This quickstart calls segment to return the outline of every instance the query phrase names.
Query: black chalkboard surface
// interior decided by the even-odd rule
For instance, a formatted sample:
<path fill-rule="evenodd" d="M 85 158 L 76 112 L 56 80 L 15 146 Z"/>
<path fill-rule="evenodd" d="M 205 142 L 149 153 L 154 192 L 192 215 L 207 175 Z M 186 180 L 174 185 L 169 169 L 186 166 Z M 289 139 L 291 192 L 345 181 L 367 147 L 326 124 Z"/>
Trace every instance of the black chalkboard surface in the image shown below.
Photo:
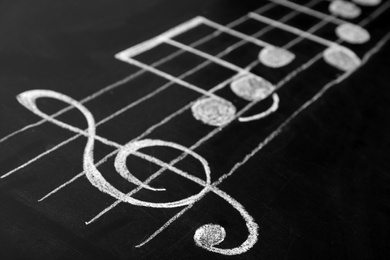
<path fill-rule="evenodd" d="M 389 191 L 390 151 L 389 30 L 390 2 L 377 0 L 330 1 L 322 0 L 241 0 L 214 0 L 182 1 L 178 0 L 52 1 L 3 0 L 0 4 L 0 120 L 0 259 L 378 259 L 389 258 L 390 229 Z"/>

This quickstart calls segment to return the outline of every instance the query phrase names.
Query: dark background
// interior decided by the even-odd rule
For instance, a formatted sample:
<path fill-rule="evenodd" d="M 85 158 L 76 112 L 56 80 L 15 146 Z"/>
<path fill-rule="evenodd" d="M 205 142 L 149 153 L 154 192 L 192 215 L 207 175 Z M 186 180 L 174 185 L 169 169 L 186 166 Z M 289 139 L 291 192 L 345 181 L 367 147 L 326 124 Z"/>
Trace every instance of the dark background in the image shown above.
<path fill-rule="evenodd" d="M 389 180 L 390 160 L 390 84 L 390 45 L 386 44 L 367 64 L 360 68 L 349 78 L 326 92 L 324 96 L 293 120 L 280 135 L 243 166 L 219 187 L 244 205 L 260 226 L 258 243 L 244 255 L 229 258 L 248 259 L 385 259 L 389 257 L 390 184 Z M 136 69 L 114 59 L 113 54 L 154 36 L 197 15 L 202 15 L 223 23 L 231 21 L 258 7 L 258 1 L 207 0 L 193 1 L 166 0 L 90 1 L 42 1 L 3 0 L 0 4 L 0 136 L 4 136 L 38 119 L 16 101 L 15 96 L 25 90 L 39 88 L 52 89 L 79 99 L 128 75 Z M 221 256 L 197 248 L 192 241 L 193 232 L 197 226 L 211 222 L 230 223 L 240 222 L 237 227 L 237 237 L 245 239 L 245 228 L 230 206 L 212 195 L 207 196 L 185 215 L 151 242 L 140 249 L 133 248 L 143 237 L 151 234 L 159 225 L 142 234 L 137 228 L 149 223 L 138 210 L 122 207 L 114 221 L 109 216 L 95 226 L 85 226 L 84 222 L 91 218 L 78 211 L 87 204 L 93 208 L 93 203 L 70 191 L 62 195 L 67 201 L 60 200 L 41 204 L 35 203 L 39 196 L 35 197 L 25 188 L 45 179 L 38 174 L 53 176 L 58 173 L 47 170 L 45 161 L 32 170 L 27 169 L 17 178 L 1 181 L 0 186 L 0 259 L 213 259 Z M 225 160 L 234 159 L 261 130 L 262 123 L 252 123 L 244 126 L 234 125 L 198 153 L 208 158 L 222 150 L 211 164 L 213 171 L 224 169 Z M 1 144 L 1 168 L 11 168 L 13 158 L 22 158 L 39 143 L 29 142 L 25 137 Z M 81 156 L 85 140 L 79 140 L 77 155 L 70 149 L 61 155 L 72 161 L 73 156 Z M 169 217 L 173 211 L 145 209 L 152 218 Z M 47 124 L 46 138 L 66 136 Z M 230 153 L 223 141 L 230 138 L 237 152 Z M 388 31 L 387 18 L 381 17 L 379 30 Z M 51 203 L 64 208 L 60 213 Z M 302 78 L 301 84 L 311 84 Z M 175 179 L 171 179 L 175 184 L 182 185 Z"/>

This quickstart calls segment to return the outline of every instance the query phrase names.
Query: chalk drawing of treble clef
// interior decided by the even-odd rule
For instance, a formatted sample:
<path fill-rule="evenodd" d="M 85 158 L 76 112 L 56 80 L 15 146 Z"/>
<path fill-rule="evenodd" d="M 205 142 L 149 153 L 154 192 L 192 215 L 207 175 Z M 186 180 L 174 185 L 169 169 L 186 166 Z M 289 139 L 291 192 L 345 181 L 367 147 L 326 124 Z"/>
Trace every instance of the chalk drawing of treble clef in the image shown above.
<path fill-rule="evenodd" d="M 174 208 L 192 204 L 196 202 L 209 192 L 213 192 L 227 202 L 238 211 L 246 223 L 248 231 L 247 239 L 240 246 L 230 249 L 226 249 L 215 247 L 224 240 L 226 233 L 222 226 L 214 224 L 207 224 L 202 226 L 197 229 L 194 235 L 194 240 L 196 245 L 212 252 L 227 255 L 234 255 L 241 254 L 252 248 L 257 241 L 258 231 L 258 226 L 253 219 L 240 203 L 211 183 L 210 172 L 210 168 L 207 161 L 198 154 L 183 146 L 175 143 L 161 140 L 147 139 L 136 141 L 132 141 L 122 146 L 119 144 L 101 137 L 96 134 L 96 127 L 95 120 L 91 112 L 79 102 L 63 94 L 49 90 L 36 89 L 27 91 L 22 93 L 17 96 L 18 101 L 33 113 L 54 124 L 60 127 L 87 137 L 87 143 L 84 150 L 83 157 L 83 168 L 87 178 L 91 184 L 102 192 L 107 194 L 121 201 L 134 205 L 155 208 Z M 155 191 L 163 191 L 166 189 L 154 188 L 144 183 L 131 174 L 126 165 L 126 158 L 131 155 L 140 157 L 144 159 L 166 168 L 204 187 L 199 193 L 180 200 L 163 203 L 158 203 L 143 201 L 132 197 L 122 192 L 109 183 L 95 165 L 94 156 L 94 143 L 96 139 L 104 143 L 118 148 L 118 153 L 115 159 L 115 167 L 118 173 L 126 180 L 147 189 Z M 201 162 L 206 175 L 204 180 L 184 172 L 173 166 L 163 162 L 156 158 L 140 152 L 140 149 L 153 146 L 164 146 L 174 148 L 192 156 Z M 83 114 L 86 119 L 88 126 L 86 131 L 60 121 L 49 115 L 43 112 L 37 107 L 36 100 L 40 98 L 52 98 L 66 103 L 76 108 Z"/>

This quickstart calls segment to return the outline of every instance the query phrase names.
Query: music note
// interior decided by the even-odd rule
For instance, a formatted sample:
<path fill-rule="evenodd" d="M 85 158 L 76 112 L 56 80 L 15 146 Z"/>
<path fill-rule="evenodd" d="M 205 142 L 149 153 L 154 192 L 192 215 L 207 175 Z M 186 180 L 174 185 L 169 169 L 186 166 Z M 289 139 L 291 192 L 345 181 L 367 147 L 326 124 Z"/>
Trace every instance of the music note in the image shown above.
<path fill-rule="evenodd" d="M 164 43 L 169 44 L 179 49 L 196 55 L 204 58 L 209 62 L 213 62 L 238 73 L 226 82 L 231 84 L 231 89 L 236 95 L 245 100 L 258 102 L 266 98 L 272 93 L 272 97 L 273 103 L 266 111 L 250 116 L 238 118 L 242 122 L 247 122 L 263 118 L 278 110 L 279 98 L 275 92 L 275 87 L 269 82 L 263 78 L 250 72 L 252 65 L 245 68 L 239 67 L 216 56 L 214 56 L 190 46 L 180 43 L 172 38 L 180 34 L 203 24 L 236 37 L 242 38 L 246 41 L 251 42 L 263 48 L 259 56 L 262 62 L 274 68 L 282 67 L 290 63 L 296 56 L 288 51 L 255 38 L 225 27 L 203 17 L 197 17 L 151 39 L 120 52 L 114 56 L 118 59 L 139 67 L 201 94 L 205 95 L 207 98 L 197 101 L 192 107 L 193 116 L 197 119 L 206 124 L 213 126 L 219 126 L 227 124 L 233 120 L 236 109 L 232 103 L 214 94 L 213 92 L 224 86 L 225 82 L 211 91 L 206 91 L 183 80 L 154 67 L 141 62 L 134 57 Z"/>
<path fill-rule="evenodd" d="M 176 143 L 159 140 L 146 139 L 138 141 L 130 142 L 122 146 L 111 141 L 105 139 L 96 135 L 96 127 L 94 117 L 88 109 L 77 101 L 67 96 L 51 90 L 31 90 L 22 93 L 17 96 L 18 101 L 33 113 L 54 124 L 60 127 L 77 133 L 81 133 L 87 137 L 87 141 L 83 155 L 83 167 L 87 178 L 91 184 L 102 192 L 107 194 L 123 202 L 138 206 L 157 208 L 174 208 L 192 204 L 199 200 L 208 192 L 213 192 L 227 202 L 240 213 L 245 222 L 248 229 L 248 237 L 240 246 L 230 249 L 222 249 L 215 246 L 224 240 L 225 234 L 223 227 L 213 224 L 207 224 L 199 228 L 195 233 L 194 238 L 196 245 L 213 252 L 228 255 L 240 254 L 250 249 L 257 242 L 258 226 L 253 219 L 240 203 L 221 190 L 211 184 L 210 172 L 210 168 L 207 161 L 201 156 L 189 149 Z M 199 193 L 183 199 L 175 201 L 162 203 L 149 202 L 136 199 L 122 192 L 110 184 L 96 167 L 94 159 L 94 144 L 96 138 L 108 144 L 113 145 L 120 149 L 115 159 L 115 168 L 120 175 L 126 180 L 147 189 L 157 191 L 164 191 L 164 189 L 157 189 L 143 183 L 130 173 L 126 165 L 126 158 L 131 155 L 135 155 L 168 169 L 178 174 L 203 186 L 203 188 Z M 154 157 L 139 152 L 140 149 L 154 146 L 164 146 L 174 148 L 192 156 L 202 164 L 205 175 L 205 180 L 190 175 L 173 166 L 165 163 Z M 86 132 L 82 130 L 58 120 L 43 112 L 37 106 L 35 101 L 40 98 L 52 98 L 67 103 L 80 111 L 84 116 L 87 122 L 88 127 Z M 217 241 L 214 237 L 218 237 Z"/>
<path fill-rule="evenodd" d="M 311 9 L 309 5 L 295 8 L 299 5 L 289 1 L 281 1 L 283 5 L 294 7 L 293 11 L 280 20 L 255 12 L 249 14 L 230 25 L 222 25 L 203 17 L 198 17 L 152 39 L 119 53 L 116 58 L 141 68 L 141 72 L 148 72 L 169 81 L 155 92 L 149 93 L 132 104 L 128 104 L 119 111 L 110 111 L 110 115 L 97 122 L 91 112 L 83 105 L 83 101 L 76 101 L 70 97 L 50 90 L 34 90 L 21 93 L 18 97 L 19 102 L 28 109 L 42 118 L 41 123 L 46 121 L 78 134 L 52 149 L 56 149 L 80 135 L 87 137 L 83 158 L 83 166 L 84 170 L 42 197 L 39 201 L 46 199 L 85 174 L 91 186 L 117 200 L 105 209 L 85 223 L 90 224 L 108 212 L 121 202 L 141 207 L 160 208 L 184 208 L 151 236 L 135 247 L 140 247 L 146 244 L 209 192 L 216 194 L 235 209 L 246 223 L 248 234 L 244 242 L 235 248 L 225 249 L 217 247 L 227 236 L 224 226 L 213 223 L 208 223 L 197 228 L 193 235 L 195 245 L 212 252 L 228 255 L 241 254 L 253 247 L 257 241 L 258 233 L 258 226 L 253 218 L 240 203 L 221 190 L 217 186 L 253 156 L 264 146 L 279 134 L 282 128 L 298 114 L 315 101 L 329 88 L 349 75 L 366 60 L 361 54 L 355 55 L 353 46 L 349 49 L 341 45 L 341 40 L 350 43 L 363 45 L 371 40 L 371 36 L 363 27 L 368 18 L 356 25 Z M 242 161 L 236 161 L 216 183 L 210 183 L 211 170 L 206 159 L 194 151 L 235 120 L 246 122 L 261 119 L 274 113 L 279 107 L 279 94 L 285 98 L 279 89 L 283 86 L 294 87 L 285 83 L 322 59 L 329 65 L 338 69 L 337 79 L 324 86 L 316 86 L 318 91 L 310 100 L 300 99 L 303 105 L 294 111 L 284 111 L 279 116 L 285 120 L 280 126 L 269 120 L 273 132 L 267 134 L 253 150 L 244 154 Z M 97 127 L 158 93 L 162 92 L 175 83 L 201 95 L 195 98 L 165 117 L 160 121 L 152 123 L 130 142 L 123 145 L 101 137 L 96 132 Z M 155 187 L 150 184 L 165 168 L 201 186 L 201 191 L 184 198 L 168 202 L 158 203 L 135 199 L 133 195 L 142 188 L 157 192 L 165 192 L 164 187 Z M 152 139 L 144 139 L 153 131 L 188 110 L 198 122 L 209 125 L 212 130 L 199 137 L 185 136 L 195 143 L 189 148 L 174 142 Z M 164 162 L 141 152 L 144 147 L 164 146 L 175 149 L 194 158 L 203 165 L 204 178 L 196 177 L 173 166 L 184 157 L 179 157 L 169 163 Z M 104 173 L 96 168 L 108 160 L 102 159 L 100 163 L 94 160 L 94 143 L 97 140 L 117 149 L 105 157 L 115 156 L 114 166 L 119 176 L 139 187 L 126 194 L 120 191 L 104 177 Z M 50 116 L 43 112 L 37 106 L 35 101 L 40 98 L 52 98 L 69 104 L 68 109 L 77 109 L 85 116 L 89 128 L 83 130 L 55 119 L 58 114 Z M 186 77 L 202 70 L 210 63 L 217 64 L 234 72 L 229 78 L 219 81 L 208 89 L 191 83 Z M 173 75 L 163 70 L 160 65 L 184 53 L 191 53 L 206 60 L 180 75 Z M 136 156 L 160 166 L 161 170 L 151 176 L 144 182 L 134 176 L 126 166 L 126 161 L 129 156 Z M 223 33 L 238 38 L 239 42 L 221 50 L 216 55 L 207 53 L 199 45 Z M 155 47 L 160 44 L 168 44 L 175 47 L 177 51 L 152 64 L 146 64 L 134 57 Z M 326 48 L 303 63 L 299 64 L 300 52 L 292 53 L 293 47 L 304 39 L 322 44 Z M 214 28 L 215 32 L 208 36 L 188 45 L 180 42 L 176 36 L 200 25 Z M 258 50 L 253 57 L 254 62 L 242 65 L 225 58 L 231 52 L 245 45 L 255 45 Z M 276 46 L 260 40 L 262 35 L 273 29 L 281 29 L 297 36 L 290 41 Z M 288 20 L 298 13 L 305 13 L 321 19 L 307 31 L 289 25 Z M 249 20 L 256 20 L 266 24 L 266 27 L 248 36 L 233 26 Z M 259 65 L 269 67 L 269 71 L 283 69 L 292 63 L 290 71 L 276 80 L 251 69 Z M 335 42 L 331 39 L 323 38 L 315 32 L 328 22 L 336 24 L 335 34 L 341 39 Z M 247 116 L 247 112 L 253 110 L 253 106 L 266 99 L 273 102 L 265 111 Z M 8 176 L 48 154 L 50 150 L 6 173 L 1 178 Z M 218 91 L 224 89 L 234 94 L 234 98 L 224 98 Z M 359 4 L 371 5 L 381 1 L 375 0 L 354 0 Z M 278 0 L 272 0 L 270 7 L 260 9 L 274 8 Z M 245 103 L 245 107 L 240 109 L 235 100 Z M 377 16 L 381 12 L 376 12 L 372 17 Z M 380 11 L 388 7 L 387 3 Z M 372 39 L 376 39 L 374 31 Z"/>

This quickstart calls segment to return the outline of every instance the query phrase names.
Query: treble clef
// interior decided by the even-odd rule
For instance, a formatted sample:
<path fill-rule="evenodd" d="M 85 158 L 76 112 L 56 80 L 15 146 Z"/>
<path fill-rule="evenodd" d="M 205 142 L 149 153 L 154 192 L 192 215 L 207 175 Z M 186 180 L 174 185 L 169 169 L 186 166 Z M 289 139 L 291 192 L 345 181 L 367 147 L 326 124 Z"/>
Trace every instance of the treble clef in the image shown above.
<path fill-rule="evenodd" d="M 194 204 L 209 192 L 213 192 L 227 202 L 240 213 L 246 223 L 248 231 L 248 238 L 240 245 L 231 249 L 226 249 L 215 247 L 224 240 L 226 233 L 222 226 L 214 224 L 207 224 L 202 226 L 197 229 L 194 235 L 195 244 L 209 251 L 226 255 L 235 255 L 243 253 L 252 248 L 257 241 L 258 231 L 258 226 L 253 219 L 240 203 L 211 183 L 210 170 L 207 160 L 190 149 L 176 143 L 153 139 L 146 139 L 135 141 L 131 141 L 124 145 L 120 145 L 98 136 L 96 133 L 96 125 L 95 120 L 92 114 L 84 105 L 68 96 L 51 90 L 36 89 L 27 91 L 22 93 L 17 96 L 17 100 L 25 107 L 35 114 L 48 121 L 60 127 L 87 137 L 87 141 L 83 155 L 83 169 L 88 180 L 94 187 L 116 199 L 133 205 L 156 208 L 174 208 Z M 143 201 L 132 197 L 122 192 L 109 183 L 95 165 L 94 154 L 94 143 L 96 139 L 115 146 L 119 150 L 114 163 L 117 171 L 122 177 L 128 181 L 147 189 L 155 191 L 162 191 L 166 190 L 154 188 L 144 183 L 131 174 L 126 165 L 126 160 L 128 156 L 135 155 L 164 167 L 197 183 L 204 187 L 199 193 L 177 201 L 159 203 Z M 180 150 L 185 153 L 191 155 L 201 163 L 205 172 L 205 180 L 194 176 L 180 170 L 173 166 L 163 162 L 156 158 L 139 152 L 140 149 L 153 146 L 165 146 Z M 51 98 L 64 102 L 77 109 L 84 115 L 88 126 L 86 131 L 63 122 L 43 112 L 37 107 L 36 100 L 40 98 Z"/>

